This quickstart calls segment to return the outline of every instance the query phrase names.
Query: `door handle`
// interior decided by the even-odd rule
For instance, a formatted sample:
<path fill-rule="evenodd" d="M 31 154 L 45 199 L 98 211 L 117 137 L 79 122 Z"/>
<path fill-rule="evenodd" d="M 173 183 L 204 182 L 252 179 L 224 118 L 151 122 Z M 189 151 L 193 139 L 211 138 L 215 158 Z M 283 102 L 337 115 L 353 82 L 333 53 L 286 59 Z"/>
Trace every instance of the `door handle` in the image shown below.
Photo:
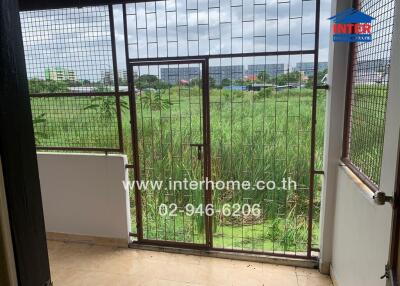
<path fill-rule="evenodd" d="M 378 205 L 385 205 L 383 204 L 387 203 L 393 204 L 393 197 L 389 196 L 388 196 L 384 193 L 386 192 L 378 191 L 374 193 L 373 198 L 374 202 Z"/>
<path fill-rule="evenodd" d="M 197 147 L 197 156 L 198 160 L 201 160 L 202 156 L 202 152 L 203 144 L 193 144 L 195 143 L 189 145 L 192 147 Z"/>

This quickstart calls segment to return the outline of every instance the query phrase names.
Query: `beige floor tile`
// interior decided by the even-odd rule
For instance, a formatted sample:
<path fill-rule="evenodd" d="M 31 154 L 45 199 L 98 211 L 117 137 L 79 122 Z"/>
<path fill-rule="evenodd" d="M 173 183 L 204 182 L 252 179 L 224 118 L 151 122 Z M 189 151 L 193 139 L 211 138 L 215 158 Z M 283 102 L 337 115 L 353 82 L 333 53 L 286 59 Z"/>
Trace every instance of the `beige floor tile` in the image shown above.
<path fill-rule="evenodd" d="M 263 263 L 263 271 L 267 273 L 286 273 L 290 272 L 291 273 L 295 273 L 296 269 L 295 267 L 289 266 L 279 265 L 267 263 Z"/>
<path fill-rule="evenodd" d="M 296 267 L 295 271 L 298 276 L 316 276 L 318 277 L 323 276 L 319 271 L 315 269 L 311 269 Z"/>
<path fill-rule="evenodd" d="M 315 270 L 306 269 L 268 264 L 204 257 L 148 251 L 81 244 L 49 241 L 48 245 L 52 277 L 55 286 L 89 286 L 93 285 L 98 286 L 107 285 L 126 286 L 226 286 L 332 286 L 329 276 L 322 275 Z"/>
<path fill-rule="evenodd" d="M 284 286 L 282 285 L 289 286 L 297 286 L 297 277 L 295 273 L 296 272 L 290 272 L 284 271 L 280 272 L 278 271 L 273 273 L 269 272 L 263 272 L 263 285 L 274 286 Z"/>
<path fill-rule="evenodd" d="M 150 283 L 146 284 L 141 285 L 143 286 L 203 286 L 204 284 L 193 283 L 189 283 L 173 280 L 160 279 L 157 279 L 153 280 L 148 282 Z"/>
<path fill-rule="evenodd" d="M 307 276 L 302 276 L 300 275 L 296 278 L 298 278 L 298 285 L 301 286 L 331 286 L 333 285 L 329 276 L 323 275 L 319 276 L 315 275 Z"/>
<path fill-rule="evenodd" d="M 57 286 L 109 286 L 113 285 L 118 286 L 139 286 L 140 282 L 136 280 L 133 276 L 123 275 L 118 275 L 104 272 L 88 271 L 77 270 L 68 270 L 64 271 L 63 275 L 53 278 L 54 285 Z"/>

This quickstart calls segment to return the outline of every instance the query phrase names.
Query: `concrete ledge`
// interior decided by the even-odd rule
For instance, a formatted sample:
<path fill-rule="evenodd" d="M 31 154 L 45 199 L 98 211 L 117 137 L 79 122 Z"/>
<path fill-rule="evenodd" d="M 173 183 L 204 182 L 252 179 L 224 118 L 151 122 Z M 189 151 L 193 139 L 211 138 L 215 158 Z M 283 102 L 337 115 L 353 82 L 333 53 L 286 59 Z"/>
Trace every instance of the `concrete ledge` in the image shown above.
<path fill-rule="evenodd" d="M 128 247 L 128 245 L 125 239 L 112 238 L 100 237 L 82 235 L 70 234 L 60 233 L 48 232 L 46 234 L 47 240 L 54 241 L 70 242 L 79 243 L 83 243 L 93 245 L 106 246 L 126 248 Z"/>
<path fill-rule="evenodd" d="M 152 245 L 139 243 L 133 243 L 129 244 L 130 248 L 146 250 L 160 252 L 165 252 L 190 255 L 202 256 L 225 259 L 239 260 L 252 262 L 267 263 L 288 266 L 316 269 L 318 268 L 318 259 L 310 259 L 292 258 L 275 256 L 259 254 L 253 254 L 233 252 L 226 251 L 212 250 L 205 250 L 189 249 L 173 247 L 165 246 Z"/>
<path fill-rule="evenodd" d="M 354 172 L 343 163 L 339 164 L 339 168 L 343 170 L 348 177 L 353 183 L 356 187 L 357 190 L 360 191 L 363 196 L 370 202 L 374 204 L 373 199 L 374 192 L 357 176 Z"/>

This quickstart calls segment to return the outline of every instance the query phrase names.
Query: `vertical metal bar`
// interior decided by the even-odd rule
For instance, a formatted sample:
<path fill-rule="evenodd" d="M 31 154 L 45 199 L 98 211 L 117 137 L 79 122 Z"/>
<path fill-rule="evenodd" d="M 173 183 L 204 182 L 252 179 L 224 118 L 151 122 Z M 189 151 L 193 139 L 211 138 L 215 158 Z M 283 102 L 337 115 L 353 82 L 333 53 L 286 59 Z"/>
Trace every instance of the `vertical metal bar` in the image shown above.
<path fill-rule="evenodd" d="M 350 130 L 351 112 L 352 92 L 353 72 L 355 45 L 354 43 L 350 43 L 349 48 L 348 68 L 347 71 L 346 93 L 345 104 L 345 110 L 344 112 L 345 116 L 344 121 L 343 136 L 342 159 L 349 158 Z"/>
<path fill-rule="evenodd" d="M 347 71 L 346 93 L 345 104 L 345 109 L 344 113 L 345 113 L 343 133 L 342 159 L 348 159 L 349 155 L 350 148 L 349 143 L 350 145 L 350 135 L 351 113 L 352 92 L 353 74 L 353 68 L 355 60 L 355 47 L 356 49 L 355 43 L 350 43 L 349 48 L 348 68 Z M 359 0 L 353 0 L 353 8 L 358 8 L 359 4 Z"/>
<path fill-rule="evenodd" d="M 203 131 L 204 153 L 204 176 L 206 181 L 211 180 L 211 163 L 210 128 L 210 115 L 209 86 L 209 63 L 208 59 L 203 62 L 202 67 L 202 79 L 203 97 L 202 101 L 203 105 Z M 206 245 L 211 248 L 213 244 L 212 241 L 212 216 L 205 215 L 206 239 Z M 205 192 L 205 204 L 212 204 L 212 193 L 211 184 L 207 184 Z"/>
<path fill-rule="evenodd" d="M 314 192 L 314 185 L 315 153 L 315 145 L 316 123 L 316 115 L 317 93 L 318 78 L 319 38 L 319 32 L 320 10 L 320 0 L 316 0 L 316 6 L 315 29 L 315 36 L 314 51 L 315 49 L 314 58 L 314 70 L 313 87 L 312 110 L 311 133 L 311 146 L 310 169 L 310 175 L 309 198 L 308 221 L 308 231 L 307 252 L 307 256 L 311 257 L 312 240 L 313 216 Z"/>
<path fill-rule="evenodd" d="M 113 64 L 114 84 L 115 101 L 116 106 L 117 124 L 118 131 L 119 147 L 120 152 L 123 153 L 124 151 L 122 124 L 121 112 L 120 103 L 119 84 L 118 71 L 116 51 L 115 33 L 114 18 L 113 11 L 113 7 L 112 5 L 108 5 L 109 11 L 110 31 L 111 35 L 112 57 Z"/>
<path fill-rule="evenodd" d="M 123 4 L 123 13 L 124 35 L 125 48 L 127 71 L 129 100 L 131 123 L 132 149 L 133 154 L 134 174 L 134 178 L 136 182 L 140 182 L 140 172 L 138 140 L 136 108 L 135 95 L 134 83 L 133 68 L 129 63 L 129 51 L 127 29 L 127 25 L 126 4 Z M 137 183 L 135 189 L 135 193 L 137 234 L 139 241 L 143 240 L 142 208 L 141 194 L 141 190 L 139 188 Z"/>

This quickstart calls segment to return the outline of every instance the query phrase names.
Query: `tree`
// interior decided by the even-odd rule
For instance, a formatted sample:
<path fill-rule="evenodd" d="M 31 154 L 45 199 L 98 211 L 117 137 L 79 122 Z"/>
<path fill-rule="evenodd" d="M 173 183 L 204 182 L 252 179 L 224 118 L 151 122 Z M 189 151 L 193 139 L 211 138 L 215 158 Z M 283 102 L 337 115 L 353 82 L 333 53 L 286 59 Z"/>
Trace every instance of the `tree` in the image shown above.
<path fill-rule="evenodd" d="M 202 83 L 202 80 L 198 78 L 192 78 L 194 79 L 190 80 L 190 86 L 196 86 L 201 87 Z"/>
<path fill-rule="evenodd" d="M 211 88 L 215 88 L 216 86 L 216 82 L 214 78 L 213 77 L 209 77 L 209 87 Z"/>
<path fill-rule="evenodd" d="M 323 78 L 327 73 L 327 69 L 320 71 L 318 71 L 317 78 L 317 82 L 318 84 L 321 83 L 321 82 Z M 312 88 L 313 84 L 313 81 L 314 77 L 312 76 L 310 76 L 306 83 L 306 87 L 308 88 Z"/>
<path fill-rule="evenodd" d="M 69 86 L 67 82 L 65 81 L 44 80 L 37 79 L 33 79 L 29 80 L 29 91 L 32 93 L 41 93 L 46 92 L 48 93 L 65 92 L 69 91 L 68 86 Z"/>
<path fill-rule="evenodd" d="M 202 79 L 196 78 L 195 78 L 191 80 L 190 83 L 191 86 L 197 86 L 201 87 L 202 85 Z M 216 86 L 216 82 L 214 78 L 210 77 L 209 78 L 209 87 L 211 88 L 215 88 Z"/>
<path fill-rule="evenodd" d="M 90 98 L 90 103 L 83 108 L 85 110 L 96 110 L 99 116 L 104 119 L 111 120 L 117 116 L 116 109 L 116 100 L 114 96 L 94 96 Z M 127 100 L 124 98 L 120 97 L 120 108 L 122 112 L 129 110 L 129 106 Z M 106 87 L 97 87 L 94 92 L 110 92 L 111 90 Z"/>
<path fill-rule="evenodd" d="M 233 81 L 233 85 L 237 85 L 240 86 L 245 85 L 245 81 L 241 79 L 237 80 L 235 80 Z"/>
<path fill-rule="evenodd" d="M 225 86 L 230 86 L 231 84 L 231 80 L 227 78 L 225 78 L 221 81 L 221 85 L 222 87 Z"/>
<path fill-rule="evenodd" d="M 168 83 L 164 81 L 158 80 L 158 81 L 156 85 L 156 89 L 166 89 L 170 86 L 169 85 Z"/>
<path fill-rule="evenodd" d="M 38 143 L 40 143 L 42 138 L 46 138 L 46 134 L 43 130 L 44 126 L 46 123 L 47 122 L 46 113 L 34 114 L 33 112 L 33 116 L 32 120 L 35 132 L 34 133 L 35 137 L 35 141 Z"/>
<path fill-rule="evenodd" d="M 257 76 L 257 80 L 260 82 L 268 82 L 270 78 L 269 73 L 268 75 L 265 71 L 261 71 Z"/>
<path fill-rule="evenodd" d="M 147 75 L 142 75 L 136 80 L 136 87 L 140 89 L 152 88 L 153 89 L 164 89 L 169 87 L 169 85 L 167 82 L 163 81 L 161 81 L 158 77 L 154 75 L 146 74 Z"/>
<path fill-rule="evenodd" d="M 127 85 L 128 84 L 126 78 L 120 77 L 118 77 L 119 84 L 122 85 Z"/>
<path fill-rule="evenodd" d="M 146 75 L 142 75 L 138 78 L 136 86 L 140 89 L 149 88 L 157 88 L 158 81 L 159 81 L 157 76 L 148 74 L 144 74 Z"/>
<path fill-rule="evenodd" d="M 277 76 L 277 85 L 287 85 L 290 83 L 300 83 L 301 79 L 301 73 L 298 71 L 293 71 L 295 72 L 290 72 L 286 74 L 282 74 Z"/>
<path fill-rule="evenodd" d="M 166 91 L 165 90 L 156 92 L 145 91 L 143 95 L 142 93 L 141 100 L 143 104 L 143 106 L 152 110 L 164 110 L 168 108 L 173 105 L 169 99 L 165 99 L 164 97 L 168 97 L 166 95 Z"/>

